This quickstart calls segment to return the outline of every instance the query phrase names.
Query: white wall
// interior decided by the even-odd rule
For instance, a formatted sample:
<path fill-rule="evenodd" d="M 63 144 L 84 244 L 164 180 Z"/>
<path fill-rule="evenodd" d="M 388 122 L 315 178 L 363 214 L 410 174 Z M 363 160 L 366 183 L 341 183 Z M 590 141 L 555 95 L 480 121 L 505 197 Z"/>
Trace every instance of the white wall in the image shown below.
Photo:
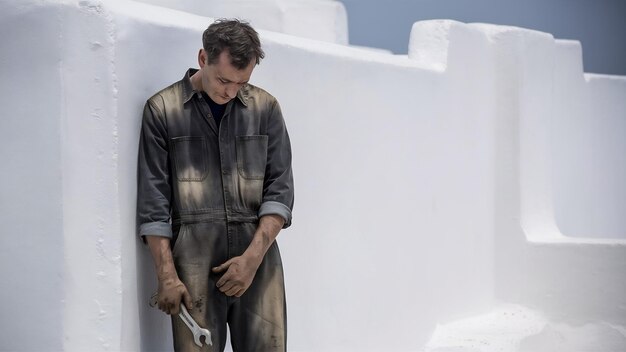
<path fill-rule="evenodd" d="M 294 141 L 294 167 L 297 183 L 297 204 L 294 213 L 294 229 L 280 236 L 286 264 L 290 319 L 290 345 L 294 350 L 339 351 L 416 350 L 425 342 L 438 321 L 483 309 L 491 304 L 493 288 L 491 246 L 493 235 L 490 218 L 493 211 L 491 141 L 488 121 L 481 119 L 485 107 L 479 101 L 487 98 L 487 90 L 458 71 L 449 75 L 426 69 L 406 59 L 365 53 L 340 47 L 316 49 L 309 44 L 293 40 L 285 43 L 265 34 L 264 42 L 270 54 L 254 77 L 279 97 Z M 475 59 L 477 74 L 487 71 L 487 64 Z M 453 85 L 457 81 L 465 81 L 465 86 Z M 474 94 L 461 95 L 466 89 Z M 449 103 L 456 97 L 458 104 Z"/>
<path fill-rule="evenodd" d="M 62 57 L 57 39 L 34 43 L 34 38 L 46 37 L 46 33 L 59 33 L 59 22 L 46 20 L 54 12 L 49 9 L 37 9 L 16 15 L 14 7 L 3 2 L 0 6 L 0 27 L 4 33 L 12 33 L 0 41 L 0 97 L 4 111 L 0 120 L 0 129 L 4 135 L 0 155 L 2 162 L 0 169 L 0 204 L 2 224 L 0 240 L 0 275 L 1 281 L 0 300 L 4 302 L 0 319 L 0 350 L 20 350 L 26 342 L 30 350 L 61 349 L 63 342 L 63 320 L 64 308 L 63 286 L 68 277 L 65 272 L 62 203 L 62 175 L 66 173 L 61 168 L 61 124 L 60 115 L 63 108 L 62 84 L 59 78 L 59 63 Z M 37 320 L 39 325 L 47 329 L 37 329 L 37 338 L 34 338 L 30 319 Z M 20 30 L 22 23 L 39 23 L 36 27 Z"/>
<path fill-rule="evenodd" d="M 340 1 L 332 0 L 138 0 L 145 3 L 161 6 L 199 15 L 217 18 L 239 18 L 250 22 L 255 28 L 293 35 L 300 37 L 347 45 L 348 41 L 348 27 L 346 9 Z"/>
<path fill-rule="evenodd" d="M 555 70 L 555 83 L 559 86 L 567 86 L 568 90 L 555 90 L 555 113 L 551 127 L 552 139 L 552 168 L 556 222 L 563 233 L 568 236 L 606 238 L 626 238 L 626 162 L 626 98 L 626 77 L 587 74 L 582 76 L 582 51 L 579 42 L 561 42 L 557 48 L 555 59 L 562 63 Z"/>
<path fill-rule="evenodd" d="M 554 117 L 567 94 L 580 94 L 562 83 L 583 72 L 566 73 L 557 63 L 571 59 L 550 35 L 506 27 L 435 21 L 414 26 L 409 58 L 260 31 L 267 57 L 255 71 L 252 82 L 272 92 L 281 103 L 292 139 L 297 193 L 293 226 L 279 236 L 285 266 L 289 316 L 289 348 L 295 351 L 415 351 L 425 344 L 438 324 L 487 310 L 500 300 L 535 306 L 563 319 L 602 319 L 624 325 L 624 250 L 621 240 L 568 239 L 559 233 L 553 213 L 567 203 L 552 195 L 552 160 L 563 156 L 568 148 L 550 148 L 551 136 L 560 136 Z M 171 350 L 168 317 L 146 305 L 156 286 L 150 257 L 135 235 L 134 213 L 136 154 L 142 103 L 157 90 L 182 77 L 187 67 L 195 67 L 201 34 L 211 19 L 134 2 L 4 2 L 0 7 L 2 28 L 10 32 L 20 23 L 17 39 L 2 42 L 2 68 L 1 99 L 13 112 L 1 125 L 12 132 L 9 148 L 2 152 L 10 167 L 2 172 L 2 209 L 8 233 L 25 233 L 19 237 L 3 236 L 2 268 L 6 286 L 22 288 L 23 292 L 3 291 L 3 298 L 17 302 L 8 308 L 17 322 L 4 321 L 0 349 L 36 350 L 46 346 L 68 350 Z M 589 83 L 589 105 L 600 105 L 594 94 L 615 95 L 609 118 L 620 126 L 622 88 L 602 88 L 598 94 Z M 54 328 L 34 340 L 21 329 L 43 312 Z M 604 168 L 624 170 L 621 157 L 611 154 Z M 598 218 L 605 228 L 618 228 L 620 219 L 610 216 Z M 29 272 L 28 281 L 8 270 L 21 262 Z M 22 209 L 38 209 L 33 222 Z M 621 199 L 606 195 L 606 200 L 622 207 Z M 34 149 L 25 147 L 34 130 Z M 15 199 L 18 207 L 9 206 L 4 199 Z M 48 296 L 45 304 L 38 301 L 42 291 Z M 39 185 L 32 172 L 45 176 Z M 21 255 L 25 248 L 33 248 L 28 257 Z M 598 126 L 593 138 L 602 137 Z"/>
<path fill-rule="evenodd" d="M 582 75 L 582 70 L 570 70 L 571 76 L 564 75 L 562 69 L 576 67 L 580 52 L 573 51 L 571 56 L 563 55 L 569 43 L 556 41 L 548 34 L 520 29 L 482 25 L 500 58 L 496 61 L 496 85 L 502 87 L 496 91 L 496 178 L 495 249 L 496 297 L 501 301 L 523 304 L 543 312 L 548 318 L 560 323 L 567 322 L 576 325 L 592 322 L 602 322 L 620 327 L 626 322 L 626 282 L 624 274 L 626 270 L 626 241 L 623 237 L 611 239 L 591 232 L 584 238 L 569 237 L 560 230 L 555 217 L 556 206 L 571 207 L 558 198 L 557 184 L 575 172 L 593 176 L 618 171 L 624 167 L 619 149 L 599 148 L 593 143 L 571 149 L 569 153 L 579 153 L 583 149 L 596 151 L 615 163 L 602 169 L 576 170 L 566 168 L 555 173 L 555 157 L 576 158 L 578 154 L 557 154 L 553 148 L 556 138 L 567 138 L 558 130 L 569 128 L 569 123 L 558 124 L 566 118 L 559 116 L 562 111 L 568 111 L 561 99 L 568 97 L 576 104 L 577 87 L 566 83 Z M 610 120 L 625 116 L 626 111 L 619 112 L 618 100 L 594 100 L 598 91 L 591 94 L 583 94 L 580 99 L 590 104 L 584 109 L 598 116 L 603 115 L 602 105 L 607 104 Z M 616 199 L 608 187 L 597 187 L 594 192 L 603 193 L 604 201 L 615 207 L 623 207 L 625 199 Z M 589 125 L 587 133 L 596 138 L 605 138 L 615 141 L 614 132 L 602 137 L 603 125 Z M 618 229 L 622 221 L 621 217 L 608 215 L 602 219 L 604 229 Z M 616 84 L 610 95 L 626 96 L 626 90 Z M 579 195 L 586 191 L 573 187 L 567 191 Z M 619 77 L 606 77 L 606 81 L 624 81 Z M 595 335 L 595 344 L 602 346 L 603 340 Z M 622 339 L 621 348 L 626 348 L 626 339 Z M 600 95 L 610 91 L 602 89 Z M 595 183 L 586 181 L 589 187 Z"/>

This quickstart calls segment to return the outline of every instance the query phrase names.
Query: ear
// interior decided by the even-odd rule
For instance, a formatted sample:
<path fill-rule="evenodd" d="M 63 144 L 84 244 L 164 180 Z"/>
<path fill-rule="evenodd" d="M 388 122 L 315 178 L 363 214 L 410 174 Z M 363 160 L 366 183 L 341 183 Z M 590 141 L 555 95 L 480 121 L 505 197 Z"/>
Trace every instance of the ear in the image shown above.
<path fill-rule="evenodd" d="M 200 68 L 203 68 L 206 64 L 207 60 L 207 56 L 205 51 L 204 49 L 200 49 L 198 53 L 198 63 Z"/>

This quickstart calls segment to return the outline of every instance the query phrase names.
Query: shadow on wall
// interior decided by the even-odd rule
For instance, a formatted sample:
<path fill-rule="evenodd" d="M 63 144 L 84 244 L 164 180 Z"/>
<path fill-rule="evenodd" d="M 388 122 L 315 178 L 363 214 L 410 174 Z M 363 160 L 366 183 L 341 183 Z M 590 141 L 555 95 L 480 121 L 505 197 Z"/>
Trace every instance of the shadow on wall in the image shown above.
<path fill-rule="evenodd" d="M 137 279 L 137 304 L 139 308 L 138 312 L 140 331 L 140 351 L 171 351 L 173 345 L 171 331 L 171 322 L 170 317 L 156 307 L 149 307 L 149 299 L 158 287 L 153 261 L 146 245 L 139 240 L 137 242 L 137 254 L 136 258 L 137 270 L 140 274 Z"/>

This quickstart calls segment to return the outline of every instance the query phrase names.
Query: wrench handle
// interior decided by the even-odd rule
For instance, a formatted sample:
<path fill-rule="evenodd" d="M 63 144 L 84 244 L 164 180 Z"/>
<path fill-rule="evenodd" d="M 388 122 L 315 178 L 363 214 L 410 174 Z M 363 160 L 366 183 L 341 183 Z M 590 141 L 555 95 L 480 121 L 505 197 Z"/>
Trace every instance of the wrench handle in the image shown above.
<path fill-rule="evenodd" d="M 190 315 L 182 301 L 180 304 L 180 310 L 179 314 L 178 314 L 182 321 L 186 324 L 189 329 L 193 332 L 200 329 L 200 328 Z"/>

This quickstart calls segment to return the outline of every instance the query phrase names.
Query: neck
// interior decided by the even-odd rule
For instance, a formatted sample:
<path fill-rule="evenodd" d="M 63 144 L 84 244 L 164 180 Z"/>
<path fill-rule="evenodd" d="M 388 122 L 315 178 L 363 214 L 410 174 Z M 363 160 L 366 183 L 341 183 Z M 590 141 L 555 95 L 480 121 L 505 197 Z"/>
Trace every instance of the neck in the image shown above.
<path fill-rule="evenodd" d="M 191 83 L 194 90 L 199 92 L 203 91 L 202 88 L 202 81 L 200 75 L 200 71 L 195 72 L 190 78 Z"/>

